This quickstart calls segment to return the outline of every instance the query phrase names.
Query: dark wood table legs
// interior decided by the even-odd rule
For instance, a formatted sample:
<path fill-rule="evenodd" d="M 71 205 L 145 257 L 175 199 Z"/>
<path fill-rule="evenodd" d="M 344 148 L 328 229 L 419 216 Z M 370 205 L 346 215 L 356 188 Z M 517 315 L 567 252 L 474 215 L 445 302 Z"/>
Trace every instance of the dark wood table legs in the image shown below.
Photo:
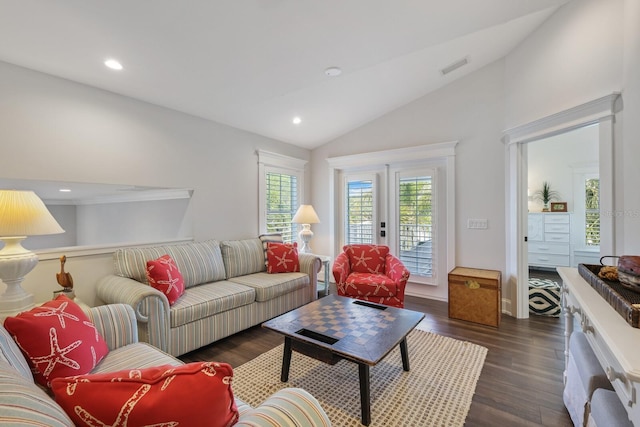
<path fill-rule="evenodd" d="M 371 421 L 370 394 L 370 380 L 369 365 L 359 363 L 360 396 L 361 404 L 361 416 L 362 424 L 366 426 L 370 425 Z"/>
<path fill-rule="evenodd" d="M 285 337 L 283 357 L 283 361 L 281 371 L 281 382 L 288 382 L 289 373 L 291 360 L 292 356 L 292 347 L 291 343 L 292 339 L 288 337 Z"/>
<path fill-rule="evenodd" d="M 406 338 L 405 336 L 400 343 L 400 348 L 403 367 L 403 370 L 408 372 L 410 369 L 408 352 L 408 348 Z"/>

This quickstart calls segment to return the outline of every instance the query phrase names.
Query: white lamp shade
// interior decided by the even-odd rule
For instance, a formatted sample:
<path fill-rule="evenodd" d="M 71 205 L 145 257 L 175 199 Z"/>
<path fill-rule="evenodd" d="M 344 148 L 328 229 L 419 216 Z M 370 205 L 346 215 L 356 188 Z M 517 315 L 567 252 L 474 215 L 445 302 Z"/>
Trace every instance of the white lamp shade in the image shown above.
<path fill-rule="evenodd" d="M 293 223 L 302 224 L 310 224 L 321 223 L 312 205 L 301 205 L 297 211 L 292 220 Z"/>
<path fill-rule="evenodd" d="M 0 190 L 0 237 L 27 236 L 53 234 L 63 233 L 64 231 L 48 210 L 42 200 L 32 191 Z"/>

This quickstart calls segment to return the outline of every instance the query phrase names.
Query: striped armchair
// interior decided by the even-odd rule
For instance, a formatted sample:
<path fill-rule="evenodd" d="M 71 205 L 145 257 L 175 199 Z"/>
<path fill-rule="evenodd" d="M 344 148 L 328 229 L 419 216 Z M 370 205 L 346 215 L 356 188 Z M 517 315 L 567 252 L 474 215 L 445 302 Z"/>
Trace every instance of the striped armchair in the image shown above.
<path fill-rule="evenodd" d="M 70 427 L 74 424 L 57 402 L 35 383 L 29 366 L 22 353 L 5 328 L 0 325 L 0 403 L 0 425 L 18 425 L 63 427 Z M 161 365 L 180 366 L 183 362 L 146 343 L 138 342 L 136 319 L 133 309 L 126 304 L 112 304 L 89 309 L 87 313 L 97 330 L 105 339 L 110 351 L 91 373 L 104 373 L 120 371 L 126 369 L 141 369 Z M 236 425 L 247 427 L 273 427 L 285 425 L 296 426 L 312 425 L 323 427 L 328 427 L 332 424 L 316 399 L 307 392 L 301 389 L 287 388 L 274 394 L 258 407 L 254 408 L 236 398 L 236 404 L 239 411 L 240 419 Z"/>

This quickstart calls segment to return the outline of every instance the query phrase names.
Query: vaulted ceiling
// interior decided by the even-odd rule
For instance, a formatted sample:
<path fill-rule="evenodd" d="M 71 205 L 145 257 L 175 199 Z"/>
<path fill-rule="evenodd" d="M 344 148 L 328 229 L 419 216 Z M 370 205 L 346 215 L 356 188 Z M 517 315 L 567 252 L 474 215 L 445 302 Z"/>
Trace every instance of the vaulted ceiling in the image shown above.
<path fill-rule="evenodd" d="M 224 0 L 0 0 L 0 60 L 211 120 L 310 149 L 331 140 L 505 56 L 567 0 Z M 109 69 L 102 64 L 108 57 L 118 59 L 124 67 L 120 72 Z M 467 64 L 443 76 L 441 70 L 465 58 Z M 343 73 L 332 78 L 324 73 L 328 67 L 339 67 Z M 300 117 L 300 124 L 292 123 L 293 117 Z"/>

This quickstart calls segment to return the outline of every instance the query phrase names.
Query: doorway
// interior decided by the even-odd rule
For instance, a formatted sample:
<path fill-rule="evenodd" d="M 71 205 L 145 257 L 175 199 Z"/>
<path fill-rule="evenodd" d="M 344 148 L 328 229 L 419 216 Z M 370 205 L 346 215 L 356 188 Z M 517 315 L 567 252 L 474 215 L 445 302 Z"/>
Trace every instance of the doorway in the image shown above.
<path fill-rule="evenodd" d="M 613 178 L 613 157 L 615 113 L 620 110 L 622 104 L 619 93 L 609 95 L 518 127 L 506 130 L 503 139 L 507 147 L 506 214 L 507 221 L 506 264 L 506 272 L 503 286 L 507 289 L 502 311 L 518 318 L 529 318 L 528 293 L 528 270 L 529 266 L 527 238 L 528 234 L 528 203 L 527 143 L 563 134 L 589 125 L 598 124 L 598 167 L 600 194 L 599 212 L 612 212 L 614 205 Z M 614 218 L 610 215 L 600 215 L 600 252 L 612 254 L 615 246 Z"/>

